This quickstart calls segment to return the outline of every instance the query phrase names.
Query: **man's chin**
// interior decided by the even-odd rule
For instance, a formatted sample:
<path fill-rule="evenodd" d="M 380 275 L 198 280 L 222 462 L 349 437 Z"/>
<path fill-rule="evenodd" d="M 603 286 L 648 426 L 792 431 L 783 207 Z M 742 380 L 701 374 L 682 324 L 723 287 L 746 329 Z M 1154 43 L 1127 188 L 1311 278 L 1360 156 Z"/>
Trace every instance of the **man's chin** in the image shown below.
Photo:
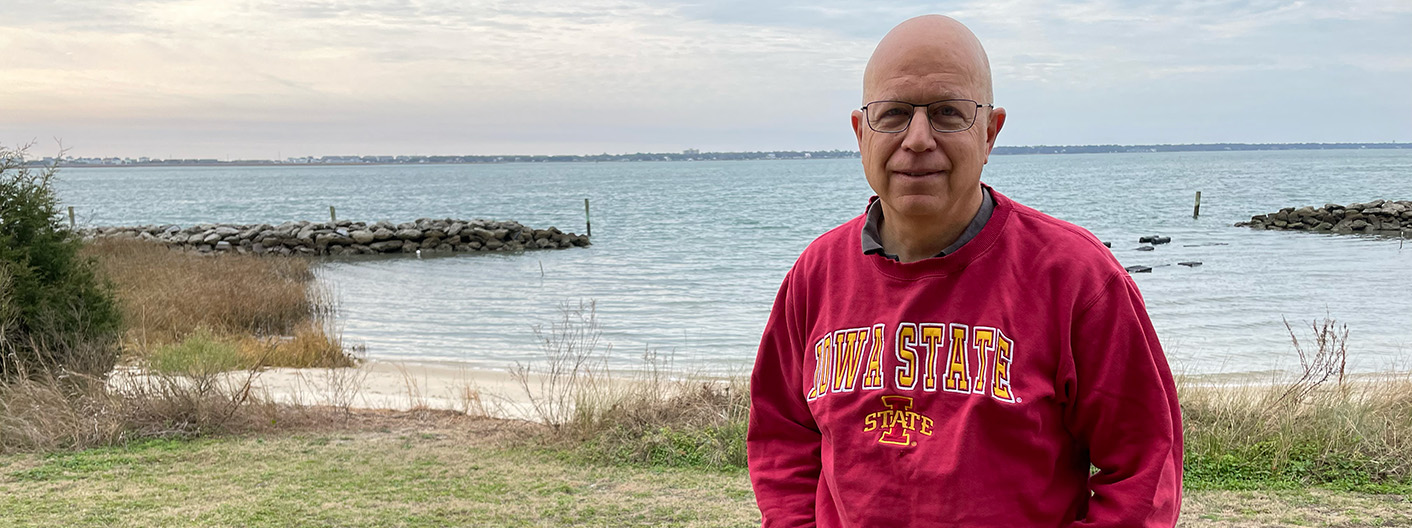
<path fill-rule="evenodd" d="M 903 216 L 913 217 L 942 216 L 949 206 L 949 198 L 942 196 L 914 194 L 895 196 L 886 202 L 890 209 Z"/>

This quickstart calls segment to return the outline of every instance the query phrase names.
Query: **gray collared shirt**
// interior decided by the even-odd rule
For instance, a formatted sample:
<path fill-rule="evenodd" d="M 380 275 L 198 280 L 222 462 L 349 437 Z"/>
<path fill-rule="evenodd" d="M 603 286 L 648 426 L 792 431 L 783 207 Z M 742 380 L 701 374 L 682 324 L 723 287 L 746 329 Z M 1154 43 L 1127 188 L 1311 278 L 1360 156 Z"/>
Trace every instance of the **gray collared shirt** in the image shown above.
<path fill-rule="evenodd" d="M 876 253 L 893 260 L 900 260 L 896 255 L 887 253 L 882 246 L 879 230 L 883 217 L 883 212 L 878 200 L 872 200 L 867 209 L 867 218 L 861 234 L 861 245 L 864 254 L 872 254 Z M 958 239 L 940 252 L 936 257 L 940 257 L 953 253 L 975 237 L 983 228 L 993 213 L 994 207 L 994 202 L 989 189 L 982 186 L 983 201 L 978 211 Z"/>

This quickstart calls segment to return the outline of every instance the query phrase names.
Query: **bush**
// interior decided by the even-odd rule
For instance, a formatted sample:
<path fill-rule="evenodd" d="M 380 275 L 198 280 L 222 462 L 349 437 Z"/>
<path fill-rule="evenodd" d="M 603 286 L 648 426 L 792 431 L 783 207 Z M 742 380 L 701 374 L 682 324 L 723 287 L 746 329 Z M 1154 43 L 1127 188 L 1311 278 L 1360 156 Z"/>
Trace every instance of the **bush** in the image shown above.
<path fill-rule="evenodd" d="M 98 375 L 108 372 L 116 361 L 120 317 L 111 287 L 95 273 L 95 262 L 80 255 L 82 240 L 59 221 L 56 196 L 51 185 L 55 174 L 54 166 L 34 171 L 25 165 L 25 150 L 0 147 L 0 379 L 11 379 L 21 375 L 67 371 Z"/>

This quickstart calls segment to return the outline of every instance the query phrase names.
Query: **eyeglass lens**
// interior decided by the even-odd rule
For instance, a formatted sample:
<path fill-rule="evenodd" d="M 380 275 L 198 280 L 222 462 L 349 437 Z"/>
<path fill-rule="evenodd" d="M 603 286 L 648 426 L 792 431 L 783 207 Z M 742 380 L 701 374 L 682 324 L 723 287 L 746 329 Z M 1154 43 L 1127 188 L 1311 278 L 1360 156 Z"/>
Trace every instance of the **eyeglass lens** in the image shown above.
<path fill-rule="evenodd" d="M 978 108 L 975 102 L 967 100 L 950 100 L 936 102 L 926 107 L 926 112 L 933 129 L 939 132 L 948 132 L 964 130 L 970 127 L 976 116 Z M 870 127 L 879 132 L 900 132 L 907 128 L 915 112 L 913 104 L 888 101 L 869 103 L 867 110 Z"/>

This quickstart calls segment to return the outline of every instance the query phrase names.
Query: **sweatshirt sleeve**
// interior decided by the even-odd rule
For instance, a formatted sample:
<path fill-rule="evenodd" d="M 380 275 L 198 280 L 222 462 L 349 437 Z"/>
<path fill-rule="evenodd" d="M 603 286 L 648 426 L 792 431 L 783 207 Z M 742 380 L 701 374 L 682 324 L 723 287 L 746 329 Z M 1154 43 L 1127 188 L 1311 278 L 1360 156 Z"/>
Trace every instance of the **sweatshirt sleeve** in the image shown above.
<path fill-rule="evenodd" d="M 1125 272 L 1113 275 L 1097 297 L 1076 317 L 1071 335 L 1072 371 L 1060 388 L 1069 398 L 1064 418 L 1069 429 L 1089 452 L 1091 462 L 1098 470 L 1089 479 L 1092 494 L 1086 513 L 1071 526 L 1078 527 L 1170 528 L 1176 524 L 1181 500 L 1182 462 L 1182 425 L 1174 381 L 1137 287 Z"/>
<path fill-rule="evenodd" d="M 764 527 L 795 527 L 815 525 L 815 501 L 821 470 L 821 433 L 810 412 L 802 390 L 803 342 L 800 299 L 790 291 L 792 271 L 780 288 L 764 331 L 751 379 L 750 390 L 751 403 L 746 445 L 749 472 Z"/>

